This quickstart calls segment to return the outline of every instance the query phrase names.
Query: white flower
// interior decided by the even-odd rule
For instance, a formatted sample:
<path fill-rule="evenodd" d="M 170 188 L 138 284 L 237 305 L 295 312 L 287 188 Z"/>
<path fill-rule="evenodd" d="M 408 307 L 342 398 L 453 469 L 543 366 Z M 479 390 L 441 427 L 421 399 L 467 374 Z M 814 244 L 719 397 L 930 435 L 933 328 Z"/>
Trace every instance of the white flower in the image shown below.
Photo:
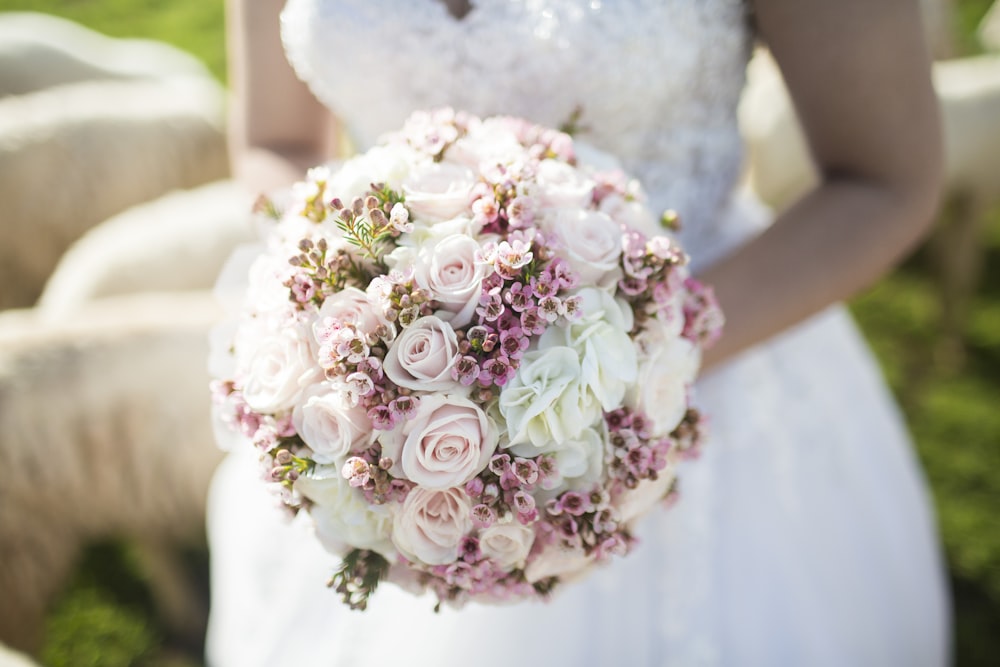
<path fill-rule="evenodd" d="M 322 379 L 322 372 L 315 358 L 315 352 L 311 344 L 312 336 L 306 325 L 289 322 L 286 326 L 273 331 L 258 329 L 255 335 L 240 340 L 240 348 L 245 344 L 248 349 L 238 349 L 238 377 L 246 378 L 242 387 L 245 400 L 253 410 L 263 413 L 272 413 L 292 407 L 297 403 L 304 389 Z"/>
<path fill-rule="evenodd" d="M 392 560 L 396 556 L 390 540 L 392 517 L 387 506 L 369 505 L 362 492 L 350 486 L 349 482 L 340 473 L 339 466 L 318 466 L 310 475 L 299 477 L 295 484 L 295 489 L 314 503 L 308 511 L 314 521 L 317 537 L 328 551 L 342 556 L 352 548 L 372 549 Z"/>
<path fill-rule="evenodd" d="M 521 456 L 532 456 L 557 449 L 559 445 L 579 436 L 582 431 L 595 423 L 601 415 L 599 403 L 580 381 L 581 369 L 577 352 L 569 347 L 552 347 L 530 352 L 525 355 L 514 377 L 502 390 L 499 399 L 499 409 L 507 423 L 512 451 Z"/>
<path fill-rule="evenodd" d="M 458 342 L 455 332 L 450 324 L 435 316 L 426 316 L 417 319 L 400 333 L 389 348 L 383 363 L 384 372 L 397 385 L 410 389 L 432 391 L 450 389 L 461 390 L 461 384 L 452 378 L 451 371 L 459 357 Z"/>
<path fill-rule="evenodd" d="M 395 513 L 392 538 L 397 549 L 409 559 L 431 565 L 449 564 L 457 559 L 459 542 L 472 528 L 470 499 L 463 489 L 455 488 L 443 490 L 433 490 L 416 487 L 408 493 L 405 500 Z"/>
<path fill-rule="evenodd" d="M 290 307 L 288 288 L 283 285 L 284 281 L 292 272 L 292 268 L 288 262 L 286 257 L 280 258 L 274 254 L 266 253 L 256 258 L 250 265 L 247 275 L 247 283 L 245 297 L 245 302 L 253 312 L 269 314 L 287 311 Z"/>
<path fill-rule="evenodd" d="M 555 489 L 589 490 L 593 484 L 600 480 L 604 464 L 605 446 L 607 435 L 603 423 L 597 428 L 587 428 L 575 438 L 569 439 L 547 454 L 555 458 L 559 482 Z"/>
<path fill-rule="evenodd" d="M 476 403 L 460 396 L 441 394 L 428 394 L 420 397 L 416 415 L 391 432 L 382 436 L 383 454 L 394 462 L 393 472 L 427 488 L 440 489 L 463 485 L 485 468 L 496 449 L 499 437 L 497 426 Z"/>
<path fill-rule="evenodd" d="M 347 389 L 325 382 L 315 386 L 306 392 L 304 400 L 293 408 L 292 419 L 296 431 L 313 452 L 312 459 L 323 464 L 342 464 L 345 458 L 353 451 L 367 447 L 373 442 L 374 436 L 371 421 L 363 407 L 351 405 L 347 395 Z"/>
<path fill-rule="evenodd" d="M 332 174 L 328 182 L 326 193 L 330 198 L 335 197 L 340 198 L 345 205 L 349 205 L 355 197 L 360 197 L 369 191 L 372 183 L 381 183 L 393 189 L 399 190 L 403 180 L 411 171 L 418 157 L 414 150 L 402 144 L 387 144 L 373 147 L 366 152 L 345 162 L 342 167 Z"/>
<path fill-rule="evenodd" d="M 537 165 L 536 178 L 537 187 L 532 189 L 531 194 L 537 198 L 543 207 L 580 209 L 584 208 L 590 203 L 595 184 L 593 180 L 580 170 L 562 161 L 553 159 L 544 159 Z"/>
<path fill-rule="evenodd" d="M 586 555 L 582 548 L 571 549 L 558 544 L 550 544 L 539 554 L 530 561 L 525 569 L 525 578 L 530 584 L 551 577 L 560 577 L 565 582 L 565 578 L 580 574 L 594 562 L 595 557 Z"/>
<path fill-rule="evenodd" d="M 479 545 L 483 554 L 494 561 L 501 569 L 508 570 L 518 567 L 522 567 L 529 553 L 535 537 L 533 530 L 516 522 L 511 522 L 504 524 L 494 524 L 482 532 L 479 539 Z"/>
<path fill-rule="evenodd" d="M 571 347 L 579 356 L 581 369 L 580 380 L 597 398 L 604 410 L 609 411 L 619 408 L 629 386 L 637 380 L 638 366 L 635 344 L 627 333 L 632 329 L 633 315 L 630 307 L 625 303 L 616 299 L 605 291 L 593 288 L 583 288 L 577 292 L 580 302 L 580 310 L 583 314 L 580 318 L 566 325 L 549 327 L 539 340 L 539 350 L 545 350 L 555 347 Z"/>
<path fill-rule="evenodd" d="M 641 480 L 634 489 L 626 489 L 611 503 L 620 514 L 620 524 L 627 524 L 640 517 L 666 496 L 676 476 L 673 468 L 669 467 L 660 472 L 656 480 L 647 479 Z"/>
<path fill-rule="evenodd" d="M 561 247 L 561 253 L 579 276 L 582 284 L 605 286 L 614 285 L 621 276 L 620 259 L 622 251 L 622 231 L 620 225 L 603 212 L 575 209 L 558 209 L 548 212 L 543 223 L 544 228 L 554 234 Z"/>
<path fill-rule="evenodd" d="M 700 365 L 700 349 L 687 339 L 671 335 L 669 328 L 654 319 L 636 339 L 642 351 L 639 361 L 639 375 L 633 390 L 626 398 L 626 405 L 641 410 L 650 418 L 655 435 L 666 435 L 673 431 L 684 417 L 688 407 L 688 388 L 694 381 Z"/>
<path fill-rule="evenodd" d="M 403 180 L 402 187 L 406 205 L 414 222 L 438 222 L 448 220 L 469 209 L 472 190 L 476 182 L 476 175 L 468 168 L 457 164 L 428 162 L 412 172 Z"/>

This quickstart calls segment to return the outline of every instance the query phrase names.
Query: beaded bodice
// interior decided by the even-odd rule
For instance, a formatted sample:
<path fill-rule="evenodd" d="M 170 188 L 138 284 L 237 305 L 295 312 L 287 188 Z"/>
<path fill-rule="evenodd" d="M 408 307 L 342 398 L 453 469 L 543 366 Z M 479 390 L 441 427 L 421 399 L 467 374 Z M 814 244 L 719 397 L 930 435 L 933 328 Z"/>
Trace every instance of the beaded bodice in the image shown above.
<path fill-rule="evenodd" d="M 579 138 L 617 156 L 629 172 L 643 181 L 655 209 L 675 208 L 685 224 L 684 242 L 694 254 L 709 244 L 741 167 L 742 149 L 735 115 L 750 44 L 743 0 L 473 0 L 471 10 L 458 20 L 440 0 L 289 0 L 282 17 L 282 34 L 291 63 L 320 99 L 342 120 L 358 147 L 366 148 L 383 132 L 397 128 L 412 110 L 448 105 L 480 115 L 513 114 L 552 126 L 561 126 L 578 110 Z"/>

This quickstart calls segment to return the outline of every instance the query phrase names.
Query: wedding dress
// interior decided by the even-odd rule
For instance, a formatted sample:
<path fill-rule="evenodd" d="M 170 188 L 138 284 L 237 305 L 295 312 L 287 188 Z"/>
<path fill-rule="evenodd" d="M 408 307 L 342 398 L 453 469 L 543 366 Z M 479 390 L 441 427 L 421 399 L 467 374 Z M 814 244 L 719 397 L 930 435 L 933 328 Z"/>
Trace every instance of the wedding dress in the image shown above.
<path fill-rule="evenodd" d="M 230 455 L 217 477 L 209 504 L 214 598 L 207 653 L 212 667 L 267 665 L 769 665 L 941 665 L 948 661 L 948 606 L 932 513 L 904 428 L 874 361 L 842 307 L 835 307 L 739 357 L 700 380 L 695 400 L 711 417 L 711 438 L 700 459 L 685 465 L 679 502 L 669 510 L 658 508 L 643 522 L 636 551 L 560 591 L 550 603 L 433 611 L 434 601 L 384 584 L 363 613 L 349 611 L 324 584 L 335 565 L 300 521 L 287 523 L 257 475 L 252 447 Z M 741 167 L 741 143 L 734 115 L 752 39 L 741 0 L 475 0 L 468 15 L 457 20 L 439 0 L 290 0 L 281 20 L 286 49 L 298 73 L 343 122 L 362 149 L 417 109 L 449 105 L 482 115 L 509 113 L 557 127 L 579 109 L 580 138 L 620 157 L 628 171 L 643 181 L 654 209 L 674 208 L 682 214 L 684 243 L 699 264 L 713 261 L 765 227 L 769 216 L 734 187 Z"/>

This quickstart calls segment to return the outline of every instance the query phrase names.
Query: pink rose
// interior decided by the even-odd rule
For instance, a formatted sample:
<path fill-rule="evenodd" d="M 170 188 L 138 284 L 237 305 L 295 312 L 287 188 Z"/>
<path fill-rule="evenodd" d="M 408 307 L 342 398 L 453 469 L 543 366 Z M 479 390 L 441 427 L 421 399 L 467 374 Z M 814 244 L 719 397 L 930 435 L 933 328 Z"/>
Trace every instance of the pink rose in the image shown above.
<path fill-rule="evenodd" d="M 544 159 L 538 165 L 536 177 L 538 186 L 537 195 L 539 201 L 544 207 L 565 208 L 582 208 L 587 206 L 591 201 L 595 185 L 594 181 L 587 176 L 580 170 L 562 161 L 551 159 Z M 536 195 L 536 190 L 531 193 Z"/>
<path fill-rule="evenodd" d="M 476 181 L 476 175 L 469 169 L 459 164 L 443 163 L 429 163 L 424 167 L 416 170 L 404 180 L 402 186 L 406 205 L 414 221 L 437 222 L 452 219 L 468 209 L 470 205 L 470 196 Z"/>
<path fill-rule="evenodd" d="M 394 517 L 392 539 L 397 549 L 409 559 L 431 565 L 439 565 L 451 563 L 457 559 L 459 543 L 462 537 L 471 530 L 471 501 L 463 489 L 455 488 L 443 490 L 434 490 L 417 487 L 410 491 Z"/>
<path fill-rule="evenodd" d="M 405 422 L 400 429 L 383 436 L 383 455 L 395 461 L 394 470 L 398 470 L 408 479 L 428 489 L 443 489 L 462 485 L 484 469 L 496 450 L 499 437 L 498 428 L 479 406 L 466 398 L 450 395 L 430 394 L 420 397 L 418 411 L 414 418 Z"/>
<path fill-rule="evenodd" d="M 320 308 L 313 327 L 317 340 L 321 337 L 320 331 L 330 325 L 331 321 L 340 324 L 352 324 L 365 333 L 374 333 L 379 326 L 385 323 L 373 307 L 366 293 L 354 287 L 347 287 L 327 297 Z"/>
<path fill-rule="evenodd" d="M 591 285 L 602 285 L 612 280 L 617 281 L 621 273 L 619 262 L 622 251 L 622 231 L 620 225 L 603 212 L 574 209 L 564 209 L 552 212 L 545 222 L 545 228 L 555 234 L 563 248 L 571 268 L 578 273 L 581 283 Z"/>
<path fill-rule="evenodd" d="M 322 379 L 322 372 L 316 360 L 309 333 L 300 325 L 291 324 L 285 328 L 275 331 L 259 332 L 249 343 L 247 352 L 239 355 L 238 371 L 244 379 L 243 392 L 246 402 L 253 410 L 263 413 L 272 413 L 295 406 L 305 388 Z"/>
<path fill-rule="evenodd" d="M 480 298 L 482 282 L 489 268 L 486 264 L 476 262 L 475 257 L 481 246 L 473 238 L 465 234 L 452 234 L 435 243 L 426 245 L 420 249 L 414 275 L 418 284 L 429 291 L 433 299 L 440 303 L 441 309 L 438 314 L 456 327 L 462 327 L 470 323 Z"/>
<path fill-rule="evenodd" d="M 416 320 L 402 331 L 390 347 L 383 363 L 384 372 L 395 383 L 401 387 L 431 391 L 437 391 L 462 386 L 452 378 L 451 370 L 459 357 L 458 340 L 452 326 L 435 316 L 426 316 Z"/>
<path fill-rule="evenodd" d="M 339 389 L 324 383 L 311 389 L 306 393 L 304 401 L 294 407 L 292 419 L 296 431 L 313 452 L 312 458 L 319 463 L 341 463 L 351 452 L 369 446 L 373 440 L 373 431 L 371 422 L 363 406 L 351 406 L 345 389 Z"/>
<path fill-rule="evenodd" d="M 479 539 L 480 548 L 483 554 L 494 561 L 502 569 L 507 570 L 523 566 L 533 544 L 535 535 L 533 530 L 516 522 L 504 524 L 495 524 L 483 531 Z"/>

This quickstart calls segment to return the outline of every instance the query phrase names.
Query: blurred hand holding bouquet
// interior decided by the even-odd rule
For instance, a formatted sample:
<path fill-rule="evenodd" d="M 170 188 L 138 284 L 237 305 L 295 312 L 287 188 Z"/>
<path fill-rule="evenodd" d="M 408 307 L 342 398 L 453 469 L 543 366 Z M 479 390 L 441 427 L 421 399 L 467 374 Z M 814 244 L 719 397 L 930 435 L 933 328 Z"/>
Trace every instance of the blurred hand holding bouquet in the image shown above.
<path fill-rule="evenodd" d="M 710 291 L 689 276 L 686 256 L 669 231 L 673 218 L 656 219 L 644 204 L 640 187 L 617 169 L 591 166 L 609 161 L 562 133 L 510 117 L 477 118 L 445 109 L 414 114 L 400 131 L 336 169 L 314 168 L 281 208 L 265 201 L 259 208 L 270 214 L 263 247 L 250 265 L 249 282 L 234 322 L 222 330 L 213 388 L 221 418 L 258 447 L 265 473 L 291 511 L 308 511 L 322 545 L 343 560 L 331 583 L 352 607 L 363 608 L 380 579 L 436 593 L 439 603 L 496 602 L 548 595 L 555 585 L 631 548 L 634 520 L 673 490 L 677 460 L 695 451 L 702 437 L 702 419 L 689 403 L 689 388 L 698 370 L 701 348 L 718 337 L 723 320 Z"/>

